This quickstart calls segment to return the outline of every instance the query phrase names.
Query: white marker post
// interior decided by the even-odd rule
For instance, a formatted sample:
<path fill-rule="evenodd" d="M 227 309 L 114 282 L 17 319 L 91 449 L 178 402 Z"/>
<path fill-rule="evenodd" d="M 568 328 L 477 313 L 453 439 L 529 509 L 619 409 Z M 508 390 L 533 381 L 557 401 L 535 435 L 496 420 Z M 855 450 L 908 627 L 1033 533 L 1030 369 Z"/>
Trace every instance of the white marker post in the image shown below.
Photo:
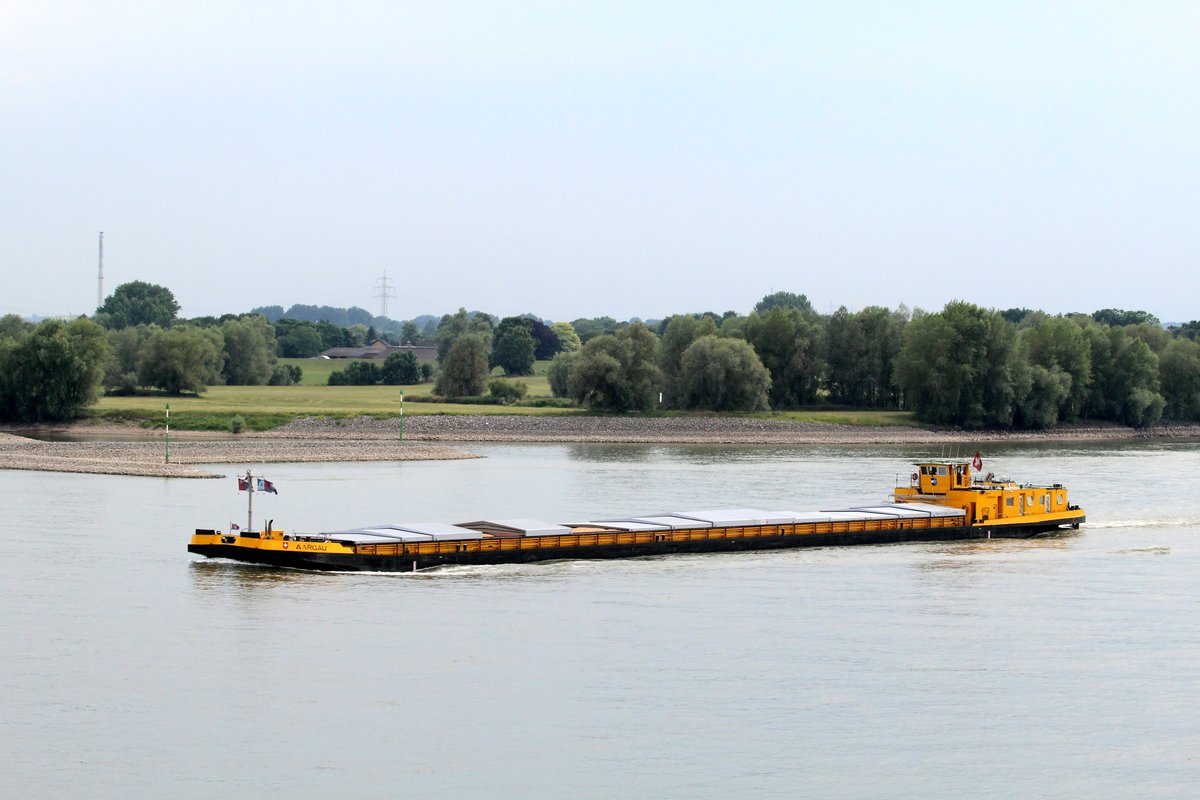
<path fill-rule="evenodd" d="M 403 442 L 404 414 L 404 390 L 400 389 L 400 406 L 399 429 L 399 441 Z"/>
<path fill-rule="evenodd" d="M 166 418 L 165 437 L 165 463 L 169 464 L 169 403 L 166 403 L 166 410 L 165 414 Z"/>

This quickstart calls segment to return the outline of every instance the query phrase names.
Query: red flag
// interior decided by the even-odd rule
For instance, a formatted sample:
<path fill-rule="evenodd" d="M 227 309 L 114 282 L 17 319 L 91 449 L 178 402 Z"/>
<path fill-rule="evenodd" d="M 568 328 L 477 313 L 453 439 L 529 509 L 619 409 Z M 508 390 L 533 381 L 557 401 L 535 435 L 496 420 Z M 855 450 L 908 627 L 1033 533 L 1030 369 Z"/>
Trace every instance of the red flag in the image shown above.
<path fill-rule="evenodd" d="M 248 483 L 245 479 L 238 477 L 238 491 L 246 491 L 250 488 Z"/>
<path fill-rule="evenodd" d="M 977 471 L 981 470 L 983 465 L 981 454 L 978 450 L 974 456 L 972 463 L 973 468 Z"/>

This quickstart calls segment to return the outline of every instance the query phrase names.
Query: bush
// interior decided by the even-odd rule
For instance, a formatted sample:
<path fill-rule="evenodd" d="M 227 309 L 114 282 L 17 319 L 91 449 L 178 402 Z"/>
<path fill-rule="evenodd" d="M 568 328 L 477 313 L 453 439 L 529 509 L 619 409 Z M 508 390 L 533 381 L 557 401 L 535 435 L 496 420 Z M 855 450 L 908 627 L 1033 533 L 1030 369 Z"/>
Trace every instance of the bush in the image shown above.
<path fill-rule="evenodd" d="M 518 403 L 526 396 L 529 387 L 524 383 L 514 382 L 501 379 L 493 379 L 489 385 L 489 395 L 496 400 L 505 405 L 510 405 Z"/>
<path fill-rule="evenodd" d="M 302 368 L 294 365 L 285 365 L 277 364 L 273 370 L 269 380 L 269 385 L 276 386 L 285 386 L 297 384 L 301 382 L 303 375 Z"/>
<path fill-rule="evenodd" d="M 388 356 L 383 365 L 381 373 L 383 383 L 390 385 L 411 385 L 421 382 L 421 370 L 416 357 L 411 351 L 403 353 L 393 353 Z"/>
<path fill-rule="evenodd" d="M 235 415 L 230 419 L 229 428 L 231 433 L 236 434 L 241 433 L 245 426 L 245 419 L 240 415 Z"/>
<path fill-rule="evenodd" d="M 342 370 L 331 372 L 327 380 L 327 385 L 333 386 L 340 385 L 373 385 L 379 383 L 382 377 L 382 371 L 378 365 L 364 361 L 354 361 Z"/>

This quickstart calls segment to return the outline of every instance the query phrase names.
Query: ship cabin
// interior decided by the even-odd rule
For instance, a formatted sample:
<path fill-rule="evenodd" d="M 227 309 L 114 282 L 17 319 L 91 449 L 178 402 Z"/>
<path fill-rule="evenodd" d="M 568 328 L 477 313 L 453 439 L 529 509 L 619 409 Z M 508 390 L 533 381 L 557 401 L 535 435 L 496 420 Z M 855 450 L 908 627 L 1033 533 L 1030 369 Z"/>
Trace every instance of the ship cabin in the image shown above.
<path fill-rule="evenodd" d="M 897 487 L 894 497 L 899 502 L 920 502 L 941 504 L 964 509 L 968 524 L 1008 524 L 1072 515 L 1080 509 L 1068 503 L 1067 490 L 1061 483 L 1047 486 L 1019 484 L 1006 478 L 997 478 L 990 472 L 984 477 L 974 477 L 970 462 L 928 462 L 917 464 L 908 487 Z"/>
<path fill-rule="evenodd" d="M 965 489 L 971 486 L 971 465 L 964 463 L 927 463 L 917 464 L 918 470 L 914 475 L 914 479 L 921 494 L 945 494 L 952 489 Z"/>

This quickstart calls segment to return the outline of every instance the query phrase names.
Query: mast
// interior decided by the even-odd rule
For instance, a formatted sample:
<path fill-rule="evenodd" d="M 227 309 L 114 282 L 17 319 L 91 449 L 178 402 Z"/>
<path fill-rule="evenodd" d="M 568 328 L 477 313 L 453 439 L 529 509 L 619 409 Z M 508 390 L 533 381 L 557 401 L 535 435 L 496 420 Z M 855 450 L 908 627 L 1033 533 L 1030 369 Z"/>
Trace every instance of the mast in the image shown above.
<path fill-rule="evenodd" d="M 246 477 L 248 500 L 248 510 L 247 525 L 246 529 L 247 533 L 253 530 L 252 519 L 252 512 L 253 496 L 255 489 L 253 477 L 253 473 L 251 469 L 247 469 Z"/>
<path fill-rule="evenodd" d="M 99 234 L 99 254 L 98 277 L 98 287 L 96 308 L 99 309 L 103 303 L 103 282 L 104 278 L 103 269 L 103 263 L 104 247 L 103 249 L 104 234 L 102 230 Z"/>

